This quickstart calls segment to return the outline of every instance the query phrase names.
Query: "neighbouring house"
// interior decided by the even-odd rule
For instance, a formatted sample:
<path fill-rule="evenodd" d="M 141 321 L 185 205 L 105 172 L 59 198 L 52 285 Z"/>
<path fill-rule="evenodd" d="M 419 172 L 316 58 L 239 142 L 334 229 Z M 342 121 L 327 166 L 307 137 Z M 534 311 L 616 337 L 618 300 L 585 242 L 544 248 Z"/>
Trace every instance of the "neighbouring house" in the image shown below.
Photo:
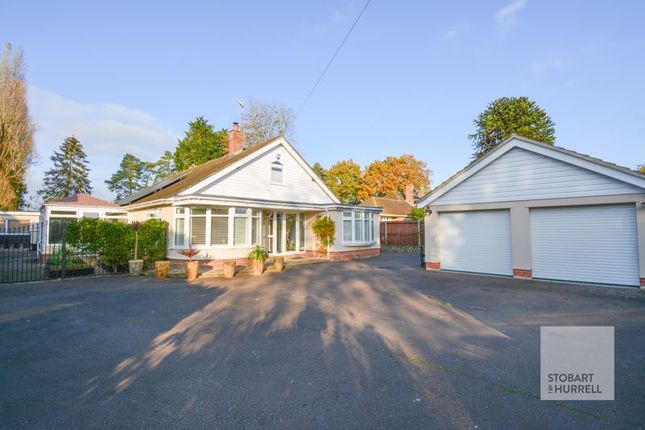
<path fill-rule="evenodd" d="M 409 213 L 415 206 L 414 186 L 410 184 L 406 186 L 404 195 L 397 192 L 390 193 L 384 196 L 380 197 L 373 196 L 361 202 L 359 206 L 376 207 L 382 207 L 381 220 L 384 221 L 405 221 L 410 220 Z"/>
<path fill-rule="evenodd" d="M 421 198 L 417 206 L 425 209 L 425 268 L 432 270 L 451 270 L 528 278 L 645 287 L 645 175 L 583 154 L 513 135 L 485 156 L 471 164 Z"/>
<path fill-rule="evenodd" d="M 272 255 L 314 255 L 321 247 L 312 230 L 312 222 L 320 215 L 328 216 L 335 222 L 336 230 L 335 244 L 327 251 L 329 259 L 344 259 L 373 256 L 380 254 L 379 223 L 380 207 L 361 207 L 342 204 L 317 176 L 297 150 L 282 137 L 248 147 L 236 122 L 229 134 L 228 154 L 178 173 L 119 202 L 123 210 L 127 210 L 132 220 L 144 220 L 151 217 L 165 220 L 169 222 L 168 257 L 172 260 L 185 260 L 181 251 L 191 247 L 201 250 L 196 257 L 205 265 L 219 267 L 224 260 L 235 260 L 242 265 L 248 264 L 247 256 L 253 246 L 260 244 Z"/>
<path fill-rule="evenodd" d="M 0 248 L 6 248 L 19 246 L 28 247 L 35 247 L 38 240 L 37 234 L 34 233 L 39 222 L 39 212 L 19 211 L 0 211 Z"/>
<path fill-rule="evenodd" d="M 84 218 L 112 220 L 123 222 L 129 222 L 128 213 L 118 205 L 112 202 L 89 195 L 80 193 L 60 199 L 48 201 L 42 206 L 40 214 L 39 242 L 42 253 L 47 249 L 48 245 L 56 245 L 61 243 L 66 224 L 73 220 Z"/>

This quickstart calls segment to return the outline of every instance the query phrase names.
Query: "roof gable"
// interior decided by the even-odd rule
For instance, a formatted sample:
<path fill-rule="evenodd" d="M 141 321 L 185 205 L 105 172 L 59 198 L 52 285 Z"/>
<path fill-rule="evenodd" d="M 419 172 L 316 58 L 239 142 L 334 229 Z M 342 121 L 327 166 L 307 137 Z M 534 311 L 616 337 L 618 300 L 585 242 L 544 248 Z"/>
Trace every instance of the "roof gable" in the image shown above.
<path fill-rule="evenodd" d="M 278 139 L 272 144 L 250 156 L 211 175 L 207 178 L 180 193 L 181 196 L 191 195 L 265 200 L 286 202 L 319 204 L 340 203 L 337 199 L 311 169 L 307 163 L 293 147 L 284 139 Z M 271 183 L 271 170 L 274 166 L 281 168 L 284 176 L 284 183 Z"/>
<path fill-rule="evenodd" d="M 452 204 L 584 196 L 637 193 L 645 192 L 645 176 L 631 170 L 562 148 L 547 145 L 517 136 L 513 136 L 484 157 L 472 163 L 436 188 L 418 202 L 417 207 L 423 207 L 429 204 Z"/>
<path fill-rule="evenodd" d="M 251 146 L 238 153 L 221 157 L 193 167 L 185 171 L 180 172 L 161 182 L 139 192 L 130 197 L 119 202 L 121 205 L 149 203 L 172 198 L 176 196 L 204 193 L 208 187 L 219 179 L 230 175 L 234 172 L 243 169 L 250 164 L 250 161 L 260 157 L 267 152 L 278 146 L 282 146 L 306 173 L 310 180 L 316 184 L 319 192 L 324 193 L 327 197 L 326 203 L 340 203 L 335 196 L 317 176 L 301 155 L 282 136 L 265 142 Z M 268 198 L 256 191 L 256 197 Z M 232 197 L 241 197 L 239 194 Z"/>

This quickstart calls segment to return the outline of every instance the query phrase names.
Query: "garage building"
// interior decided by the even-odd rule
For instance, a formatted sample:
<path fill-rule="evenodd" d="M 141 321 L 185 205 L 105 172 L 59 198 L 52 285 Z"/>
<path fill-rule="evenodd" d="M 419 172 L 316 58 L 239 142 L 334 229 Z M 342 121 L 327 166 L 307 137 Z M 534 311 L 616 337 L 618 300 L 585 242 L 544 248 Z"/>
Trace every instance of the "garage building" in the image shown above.
<path fill-rule="evenodd" d="M 485 156 L 471 164 L 420 199 L 417 206 L 425 209 L 425 263 L 428 270 L 449 270 L 529 278 L 629 286 L 645 286 L 645 176 L 635 171 L 568 150 L 514 135 Z"/>

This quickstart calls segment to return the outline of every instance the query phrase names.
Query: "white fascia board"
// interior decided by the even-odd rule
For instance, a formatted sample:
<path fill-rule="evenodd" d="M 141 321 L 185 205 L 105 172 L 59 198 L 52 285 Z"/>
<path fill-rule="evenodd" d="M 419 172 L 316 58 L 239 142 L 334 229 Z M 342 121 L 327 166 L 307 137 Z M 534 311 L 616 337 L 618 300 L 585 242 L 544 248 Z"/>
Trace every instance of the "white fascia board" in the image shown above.
<path fill-rule="evenodd" d="M 183 196 L 173 198 L 171 204 L 174 207 L 181 207 L 195 205 L 207 205 L 228 206 L 247 207 L 267 209 L 295 210 L 306 211 L 322 211 L 326 208 L 322 205 L 303 204 L 292 202 L 279 202 L 263 201 L 248 199 L 239 199 L 227 197 L 214 197 Z"/>
<path fill-rule="evenodd" d="M 244 157 L 231 165 L 209 176 L 198 183 L 179 193 L 178 196 L 185 196 L 197 193 L 206 186 L 220 178 L 225 176 L 253 160 L 258 158 L 278 146 L 283 146 L 287 152 L 293 156 L 296 161 L 322 189 L 327 195 L 333 203 L 340 203 L 336 197 L 312 170 L 307 163 L 297 151 L 283 138 L 279 138 L 264 148 L 248 157 Z"/>

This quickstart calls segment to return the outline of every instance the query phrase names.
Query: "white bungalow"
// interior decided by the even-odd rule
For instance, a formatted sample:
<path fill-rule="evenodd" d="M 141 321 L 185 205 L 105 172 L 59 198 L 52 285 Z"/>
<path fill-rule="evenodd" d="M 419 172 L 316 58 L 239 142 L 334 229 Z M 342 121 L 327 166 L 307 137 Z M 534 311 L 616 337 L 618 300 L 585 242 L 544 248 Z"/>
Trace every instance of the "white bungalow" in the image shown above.
<path fill-rule="evenodd" d="M 235 122 L 229 136 L 229 153 L 225 156 L 193 167 L 119 202 L 133 221 L 157 217 L 169 221 L 168 255 L 171 260 L 183 260 L 182 250 L 191 247 L 201 250 L 196 258 L 214 267 L 224 260 L 235 260 L 240 264 L 248 264 L 247 255 L 253 246 L 260 243 L 272 255 L 314 255 L 320 246 L 311 229 L 313 220 L 322 213 L 335 221 L 336 233 L 334 245 L 329 248 L 327 257 L 331 259 L 344 259 L 373 256 L 380 254 L 379 229 L 379 214 L 383 208 L 343 205 L 317 176 L 296 149 L 282 137 L 248 147 L 244 144 L 244 136 Z"/>

